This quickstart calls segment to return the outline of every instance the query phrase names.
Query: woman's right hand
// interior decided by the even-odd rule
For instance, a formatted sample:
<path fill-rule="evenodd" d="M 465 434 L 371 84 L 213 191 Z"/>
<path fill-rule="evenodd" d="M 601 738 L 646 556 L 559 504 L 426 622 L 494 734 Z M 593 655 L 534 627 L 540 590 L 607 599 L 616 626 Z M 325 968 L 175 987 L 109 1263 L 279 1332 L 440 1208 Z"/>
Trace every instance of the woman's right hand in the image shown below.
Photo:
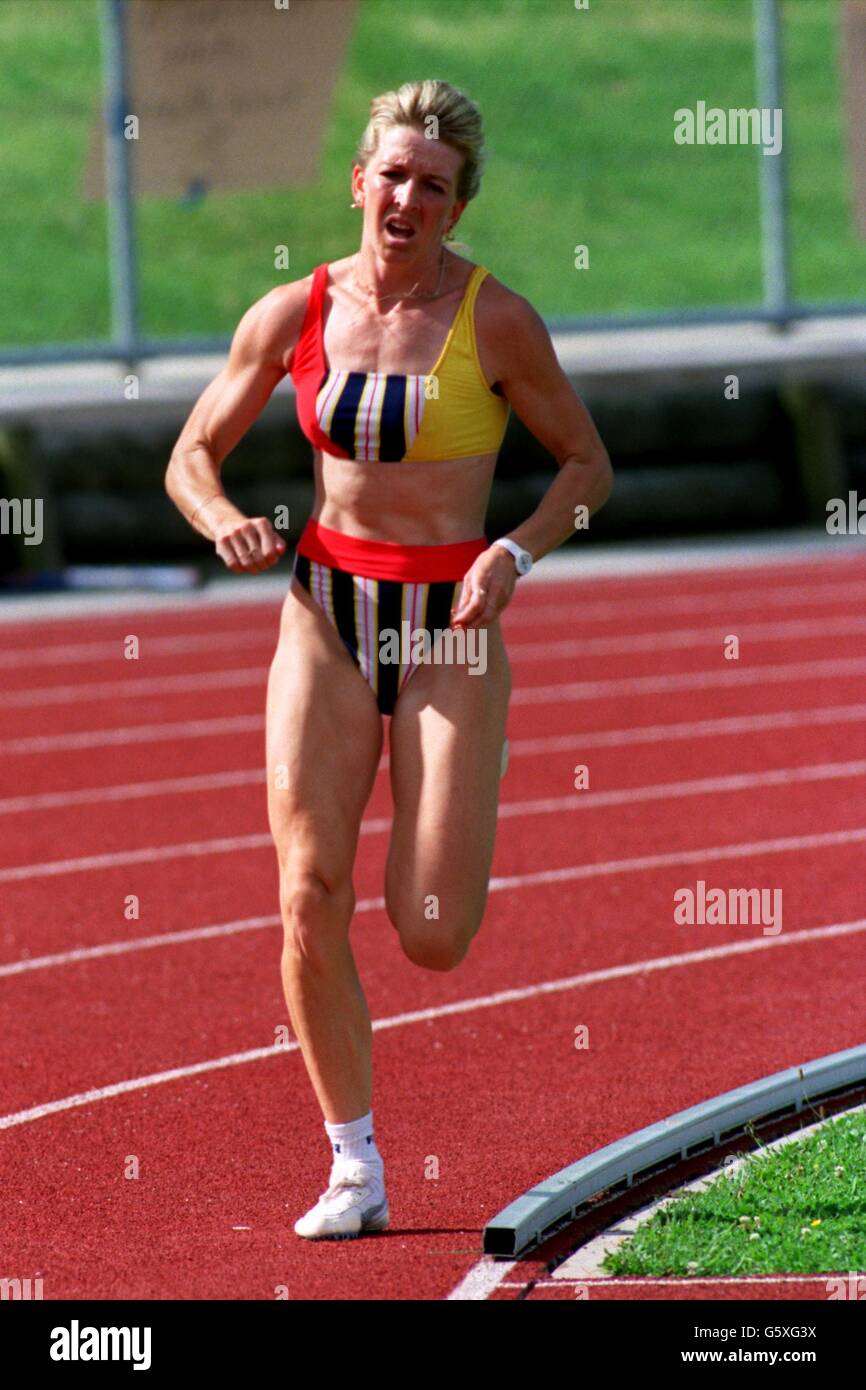
<path fill-rule="evenodd" d="M 217 555 L 233 573 L 258 574 L 276 565 L 286 549 L 286 543 L 266 516 L 248 518 L 226 498 L 216 497 L 201 510 L 197 519 L 210 534 L 209 538 L 214 542 Z"/>
<path fill-rule="evenodd" d="M 247 518 L 242 517 L 237 523 L 219 526 L 215 537 L 216 553 L 233 573 L 260 573 L 276 565 L 286 549 L 286 544 L 267 517 Z"/>

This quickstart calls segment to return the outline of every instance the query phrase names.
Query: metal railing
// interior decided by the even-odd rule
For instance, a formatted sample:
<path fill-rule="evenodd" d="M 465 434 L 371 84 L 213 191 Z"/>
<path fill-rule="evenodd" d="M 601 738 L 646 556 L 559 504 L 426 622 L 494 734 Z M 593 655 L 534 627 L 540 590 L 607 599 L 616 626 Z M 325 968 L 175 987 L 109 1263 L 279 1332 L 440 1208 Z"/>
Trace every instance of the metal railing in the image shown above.
<path fill-rule="evenodd" d="M 0 367 L 107 360 L 131 364 L 152 357 L 226 354 L 231 337 L 156 339 L 140 336 L 135 211 L 129 142 L 124 135 L 124 117 L 128 110 L 126 0 L 101 0 L 101 23 L 106 194 L 110 267 L 111 339 L 80 344 L 44 344 L 0 351 Z M 772 158 L 758 157 L 761 219 L 762 303 L 691 309 L 546 318 L 550 329 L 562 332 L 707 325 L 752 321 L 776 326 L 781 332 L 798 321 L 818 317 L 866 316 L 866 302 L 796 303 L 791 294 L 787 164 L 783 144 Z M 753 0 L 755 58 L 759 109 L 783 110 L 783 67 L 779 0 Z"/>

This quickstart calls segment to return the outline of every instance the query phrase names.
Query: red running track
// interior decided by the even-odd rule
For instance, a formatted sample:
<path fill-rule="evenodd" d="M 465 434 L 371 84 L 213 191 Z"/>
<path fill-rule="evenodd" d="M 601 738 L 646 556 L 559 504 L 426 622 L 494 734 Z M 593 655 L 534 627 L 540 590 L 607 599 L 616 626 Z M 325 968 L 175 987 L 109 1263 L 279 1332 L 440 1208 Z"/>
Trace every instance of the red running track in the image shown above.
<path fill-rule="evenodd" d="M 528 583 L 503 620 L 514 674 L 508 769 L 487 916 L 465 962 L 448 975 L 423 972 L 404 959 L 380 901 L 390 802 L 384 763 L 367 814 L 356 870 L 355 954 L 375 1025 L 373 1109 L 393 1217 L 388 1233 L 350 1243 L 304 1243 L 291 1227 L 325 1185 L 331 1154 L 298 1048 L 273 1048 L 287 1017 L 280 984 L 276 862 L 267 834 L 262 766 L 264 685 L 276 635 L 279 602 L 128 612 L 3 624 L 0 822 L 0 971 L 3 994 L 3 1277 L 42 1277 L 46 1299 L 273 1298 L 442 1299 L 459 1288 L 481 1298 L 572 1297 L 576 1289 L 526 1261 L 510 1268 L 479 1259 L 483 1224 L 519 1192 L 590 1151 L 698 1101 L 789 1065 L 861 1043 L 866 825 L 865 559 L 851 558 L 575 582 Z M 703 879 L 709 887 L 781 889 L 782 928 L 675 924 L 672 894 Z M 670 1285 L 629 1280 L 591 1287 L 592 1298 L 826 1298 L 826 1279 Z M 590 789 L 574 790 L 575 765 L 589 766 Z M 723 658 L 727 635 L 740 636 L 739 660 Z M 124 660 L 123 640 L 139 637 L 139 660 Z M 574 1048 L 579 1024 L 589 1028 L 589 1048 Z"/>

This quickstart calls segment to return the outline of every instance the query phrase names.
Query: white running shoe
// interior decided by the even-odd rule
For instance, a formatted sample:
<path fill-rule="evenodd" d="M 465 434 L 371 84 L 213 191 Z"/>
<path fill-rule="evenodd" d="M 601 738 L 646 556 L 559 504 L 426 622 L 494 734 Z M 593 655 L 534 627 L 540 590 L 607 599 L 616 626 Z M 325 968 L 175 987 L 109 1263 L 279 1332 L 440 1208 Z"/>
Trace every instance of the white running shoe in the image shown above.
<path fill-rule="evenodd" d="M 320 1197 L 316 1205 L 294 1224 L 295 1234 L 310 1239 L 327 1239 L 352 1238 L 365 1232 L 385 1230 L 389 1221 L 389 1207 L 380 1170 L 358 1160 L 347 1160 L 332 1169 L 329 1187 Z"/>

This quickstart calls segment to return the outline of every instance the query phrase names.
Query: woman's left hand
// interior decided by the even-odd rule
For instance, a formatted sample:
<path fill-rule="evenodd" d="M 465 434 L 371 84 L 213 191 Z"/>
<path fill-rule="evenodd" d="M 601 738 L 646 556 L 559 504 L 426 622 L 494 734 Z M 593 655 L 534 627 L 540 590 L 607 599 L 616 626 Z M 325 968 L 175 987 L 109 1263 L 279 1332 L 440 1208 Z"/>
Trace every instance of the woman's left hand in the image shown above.
<path fill-rule="evenodd" d="M 514 560 L 508 550 L 493 545 L 481 554 L 464 577 L 460 600 L 451 614 L 451 628 L 487 628 L 508 605 L 514 592 L 517 576 Z"/>

